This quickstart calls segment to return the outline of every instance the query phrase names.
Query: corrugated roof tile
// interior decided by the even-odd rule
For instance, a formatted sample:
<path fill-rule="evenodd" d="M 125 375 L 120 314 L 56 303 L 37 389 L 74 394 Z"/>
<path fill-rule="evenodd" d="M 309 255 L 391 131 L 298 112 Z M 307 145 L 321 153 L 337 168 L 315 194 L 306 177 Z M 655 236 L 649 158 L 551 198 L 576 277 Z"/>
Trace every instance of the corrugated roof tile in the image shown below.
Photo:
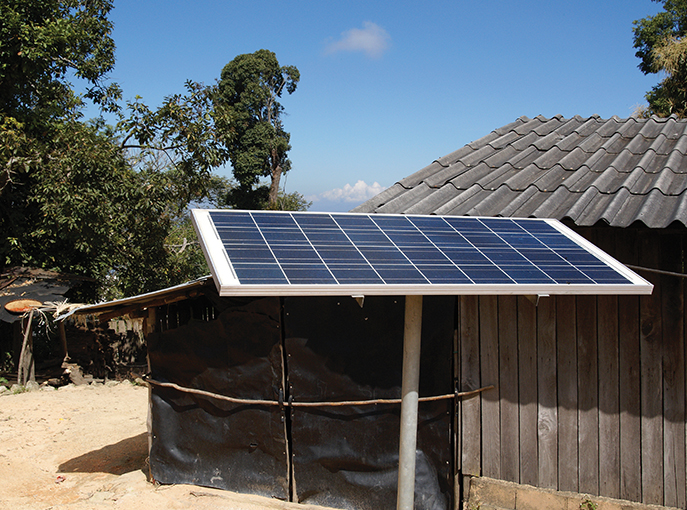
<path fill-rule="evenodd" d="M 601 146 L 607 153 L 615 155 L 619 154 L 624 148 L 628 144 L 628 139 L 623 137 L 620 132 L 616 132 L 614 135 L 607 139 L 607 141 Z"/>
<path fill-rule="evenodd" d="M 646 196 L 641 196 L 631 195 L 623 201 L 622 208 L 622 214 L 617 214 L 621 219 L 622 226 L 626 227 L 638 221 L 643 223 L 650 228 L 665 223 L 667 219 L 671 217 L 675 204 L 675 197 L 666 197 L 657 190 L 654 190 Z M 667 203 L 670 207 L 665 207 Z"/>
<path fill-rule="evenodd" d="M 511 178 L 523 172 L 509 165 L 505 165 L 485 175 L 475 183 L 488 190 L 493 190 L 503 184 L 508 182 Z"/>
<path fill-rule="evenodd" d="M 601 176 L 598 174 L 591 171 L 589 167 L 583 166 L 573 172 L 568 172 L 568 177 L 563 181 L 561 181 L 561 185 L 565 186 L 570 192 L 583 192 L 591 186 L 594 185 L 598 188 L 596 185 Z"/>
<path fill-rule="evenodd" d="M 564 139 L 564 135 L 557 131 L 553 131 L 547 135 L 534 141 L 532 145 L 541 151 L 546 151 L 551 149 L 555 145 Z"/>
<path fill-rule="evenodd" d="M 642 124 L 641 128 L 630 145 L 632 145 L 632 142 L 636 142 L 642 139 L 655 139 L 663 130 L 666 126 L 666 123 L 660 122 L 646 122 Z"/>
<path fill-rule="evenodd" d="M 633 154 L 637 155 L 641 155 L 645 154 L 647 150 L 651 147 L 655 139 L 656 138 L 646 138 L 641 133 L 635 137 L 626 145 L 625 149 Z"/>
<path fill-rule="evenodd" d="M 673 150 L 660 168 L 664 167 L 669 168 L 676 173 L 687 173 L 687 156 L 678 150 Z M 647 171 L 651 171 L 653 169 L 647 169 Z"/>
<path fill-rule="evenodd" d="M 455 163 L 465 156 L 475 151 L 470 145 L 467 145 L 447 155 L 442 157 L 434 161 L 442 166 L 447 167 Z"/>
<path fill-rule="evenodd" d="M 435 188 L 443 185 L 453 179 L 457 176 L 470 170 L 470 169 L 458 161 L 457 163 L 446 168 L 439 169 L 435 174 L 426 177 L 423 182 L 430 186 Z"/>
<path fill-rule="evenodd" d="M 479 185 L 475 185 L 463 191 L 450 200 L 445 203 L 435 211 L 436 214 L 441 215 L 462 215 L 467 214 L 468 207 L 466 209 L 465 204 L 473 200 L 475 196 L 486 193 Z"/>
<path fill-rule="evenodd" d="M 643 126 L 644 120 L 632 117 L 621 123 L 618 128 L 618 133 L 624 138 L 630 139 L 637 135 Z"/>
<path fill-rule="evenodd" d="M 478 201 L 468 210 L 467 214 L 473 216 L 490 216 L 493 214 L 489 211 L 502 211 L 520 194 L 517 192 L 512 190 L 506 186 L 501 186 L 486 195 Z M 501 214 L 497 212 L 496 216 L 501 216 Z"/>
<path fill-rule="evenodd" d="M 533 145 L 522 151 L 518 159 L 508 163 L 518 168 L 523 169 L 532 164 L 541 156 L 544 154 L 544 151 L 539 150 Z"/>
<path fill-rule="evenodd" d="M 514 146 L 510 145 L 496 152 L 483 160 L 483 163 L 492 168 L 496 168 L 510 162 L 511 166 L 516 163 L 512 160 L 517 160 L 521 154 L 522 150 L 516 149 Z"/>
<path fill-rule="evenodd" d="M 510 179 L 507 183 L 512 189 L 524 189 L 528 186 L 534 186 L 541 191 L 553 191 L 572 174 L 559 165 L 554 165 L 553 168 L 542 170 L 535 165 L 531 165 L 524 170 L 519 174 Z"/>
<path fill-rule="evenodd" d="M 592 155 L 589 158 L 586 162 L 585 165 L 589 167 L 590 171 L 597 173 L 601 173 L 607 169 L 612 163 L 616 156 L 616 154 L 608 153 L 606 149 L 601 148 Z"/>
<path fill-rule="evenodd" d="M 531 186 L 516 195 L 511 202 L 504 207 L 501 212 L 501 216 L 508 217 L 529 217 L 538 206 L 547 198 L 550 193 L 542 192 L 533 186 Z"/>
<path fill-rule="evenodd" d="M 567 213 L 577 200 L 581 194 L 577 193 L 573 193 L 562 186 L 552 192 L 547 194 L 547 198 L 533 211 L 531 216 L 541 218 L 559 218 L 561 219 L 569 217 Z"/>
<path fill-rule="evenodd" d="M 597 131 L 601 127 L 605 121 L 601 120 L 597 114 L 587 119 L 579 119 L 582 121 L 580 126 L 576 130 L 582 137 L 586 137 Z"/>
<path fill-rule="evenodd" d="M 467 189 L 485 176 L 494 171 L 495 170 L 484 163 L 480 163 L 479 165 L 470 168 L 461 174 L 455 177 L 449 181 L 456 189 L 461 190 Z"/>
<path fill-rule="evenodd" d="M 551 168 L 559 162 L 563 158 L 568 154 L 568 152 L 561 150 L 558 145 L 556 145 L 546 152 L 541 155 L 532 163 L 542 170 Z"/>
<path fill-rule="evenodd" d="M 377 209 L 377 212 L 392 212 L 400 208 L 404 209 L 404 210 L 413 205 L 427 196 L 432 192 L 432 189 L 424 183 L 421 183 L 413 188 L 406 191 L 406 192 L 396 196 L 386 202 Z"/>
<path fill-rule="evenodd" d="M 562 115 L 557 115 L 548 120 L 542 116 L 537 116 L 545 122 L 543 124 L 535 129 L 534 130 L 538 135 L 542 136 L 546 136 L 554 131 L 560 130 L 569 120 L 564 118 Z"/>
<path fill-rule="evenodd" d="M 582 140 L 580 142 L 577 148 L 589 154 L 595 153 L 605 142 L 607 138 L 602 136 L 595 132 L 591 134 Z"/>
<path fill-rule="evenodd" d="M 476 214 L 494 216 L 529 216 L 568 219 L 581 226 L 605 222 L 612 226 L 625 227 L 639 221 L 651 228 L 664 228 L 677 222 L 687 227 L 687 120 L 672 117 L 667 119 L 613 118 L 605 120 L 597 116 L 566 119 L 560 116 L 549 119 L 539 116 L 532 119 L 522 117 L 459 149 L 406 178 L 359 207 L 355 211 L 433 214 Z"/>
<path fill-rule="evenodd" d="M 494 130 L 493 133 L 496 133 L 499 137 L 510 131 L 515 131 L 516 128 L 532 120 L 525 116 L 521 116 L 521 117 L 512 122 Z"/>
<path fill-rule="evenodd" d="M 641 171 L 641 169 L 636 169 L 623 184 L 633 195 L 648 195 L 652 190 L 657 190 L 667 196 L 672 195 L 678 195 L 685 191 L 687 184 L 687 175 L 683 174 L 676 174 L 671 170 L 667 168 L 657 173 L 652 174 Z"/>
<path fill-rule="evenodd" d="M 568 152 L 574 148 L 578 146 L 581 141 L 585 138 L 576 131 L 572 131 L 572 132 L 566 135 L 562 140 L 555 144 L 555 146 L 564 152 Z"/>
<path fill-rule="evenodd" d="M 617 130 L 619 126 L 622 121 L 616 116 L 615 116 L 610 119 L 606 120 L 599 128 L 597 132 L 601 137 L 607 138 L 611 137 Z"/>
<path fill-rule="evenodd" d="M 495 153 L 497 149 L 495 149 L 488 144 L 475 150 L 471 153 L 461 158 L 460 162 L 469 167 L 474 166 L 485 160 L 487 158 Z"/>
<path fill-rule="evenodd" d="M 660 134 L 664 136 L 669 139 L 675 140 L 679 139 L 684 131 L 684 127 L 679 124 L 677 117 L 670 117 L 661 130 Z"/>
<path fill-rule="evenodd" d="M 628 173 L 632 171 L 635 167 L 635 163 L 639 161 L 639 158 L 629 151 L 624 148 L 613 161 L 610 166 L 611 166 L 620 172 L 624 172 Z"/>
<path fill-rule="evenodd" d="M 568 183 L 568 188 L 577 192 L 582 192 L 591 187 L 593 187 L 600 192 L 605 193 L 613 193 L 620 189 L 628 177 L 628 173 L 622 173 L 612 167 L 608 167 L 605 171 L 599 174 L 598 173 L 590 172 L 590 179 L 583 182 L 576 182 L 574 186 Z"/>
<path fill-rule="evenodd" d="M 539 115 L 532 119 L 523 118 L 524 122 L 520 125 L 515 127 L 513 130 L 519 134 L 523 135 L 536 130 L 543 127 L 550 120 L 540 115 Z"/>
<path fill-rule="evenodd" d="M 434 162 L 429 165 L 418 171 L 406 177 L 399 182 L 400 185 L 407 189 L 409 189 L 417 185 L 444 168 L 436 162 Z"/>
<path fill-rule="evenodd" d="M 404 187 L 397 183 L 376 195 L 371 199 L 356 207 L 355 210 L 359 212 L 374 212 L 379 207 L 396 196 L 408 191 Z"/>
<path fill-rule="evenodd" d="M 576 170 L 586 162 L 589 157 L 589 153 L 585 151 L 579 147 L 576 147 L 570 152 L 565 156 L 559 160 L 557 164 L 558 164 L 567 170 Z"/>
<path fill-rule="evenodd" d="M 508 132 L 501 136 L 488 143 L 495 149 L 502 149 L 506 148 L 509 144 L 515 140 L 519 139 L 520 137 L 516 132 L 512 131 L 508 131 Z"/>
<path fill-rule="evenodd" d="M 442 206 L 447 202 L 454 198 L 456 190 L 451 184 L 446 184 L 407 208 L 405 212 L 407 214 L 431 214 Z"/>
<path fill-rule="evenodd" d="M 521 136 L 516 140 L 511 142 L 511 146 L 518 150 L 524 150 L 542 138 L 533 131 L 523 136 Z"/>
<path fill-rule="evenodd" d="M 673 150 L 677 150 L 683 154 L 687 154 L 687 123 L 685 123 L 684 130 L 679 138 L 677 139 Z"/>
<path fill-rule="evenodd" d="M 467 144 L 467 146 L 474 150 L 484 146 L 504 135 L 495 132 L 497 131 L 493 131 L 483 137 L 482 137 Z"/>

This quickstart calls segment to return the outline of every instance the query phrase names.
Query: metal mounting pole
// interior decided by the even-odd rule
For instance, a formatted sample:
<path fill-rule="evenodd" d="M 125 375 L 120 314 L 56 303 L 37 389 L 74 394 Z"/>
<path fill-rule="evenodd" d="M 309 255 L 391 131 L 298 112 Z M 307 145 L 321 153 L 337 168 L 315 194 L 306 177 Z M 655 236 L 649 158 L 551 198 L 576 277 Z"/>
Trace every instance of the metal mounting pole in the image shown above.
<path fill-rule="evenodd" d="M 422 315 L 422 296 L 405 296 L 405 315 L 403 361 L 402 388 L 401 420 L 400 427 L 398 488 L 397 497 L 397 510 L 412 510 L 414 506 L 414 496 L 418 411 L 420 358 Z"/>

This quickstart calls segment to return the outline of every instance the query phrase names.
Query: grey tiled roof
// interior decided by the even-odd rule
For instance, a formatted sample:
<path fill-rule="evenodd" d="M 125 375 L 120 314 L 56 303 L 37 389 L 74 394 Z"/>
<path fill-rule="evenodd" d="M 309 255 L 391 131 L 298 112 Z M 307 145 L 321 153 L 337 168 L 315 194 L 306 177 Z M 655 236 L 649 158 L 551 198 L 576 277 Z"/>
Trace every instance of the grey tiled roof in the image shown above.
<path fill-rule="evenodd" d="M 674 117 L 644 119 L 615 117 L 605 120 L 595 116 L 586 119 L 578 116 L 568 119 L 558 116 L 549 119 L 539 116 L 533 119 L 522 117 L 465 146 L 407 177 L 353 210 L 361 212 L 529 217 L 567 219 L 579 226 L 590 226 L 600 222 L 624 228 L 638 221 L 651 228 L 664 228 L 675 222 L 687 224 L 687 120 Z"/>

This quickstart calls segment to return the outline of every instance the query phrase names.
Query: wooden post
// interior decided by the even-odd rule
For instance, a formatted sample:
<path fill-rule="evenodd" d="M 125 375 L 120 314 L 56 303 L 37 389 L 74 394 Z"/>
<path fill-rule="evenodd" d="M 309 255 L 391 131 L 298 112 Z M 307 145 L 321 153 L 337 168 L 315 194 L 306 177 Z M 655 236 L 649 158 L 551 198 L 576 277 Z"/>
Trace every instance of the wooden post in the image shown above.
<path fill-rule="evenodd" d="M 64 360 L 69 360 L 67 340 L 65 328 L 64 321 L 60 321 L 58 324 L 58 329 L 62 350 Z"/>
<path fill-rule="evenodd" d="M 397 510 L 413 510 L 414 502 L 415 473 L 417 432 L 421 335 L 422 319 L 422 296 L 405 296 L 405 316 L 402 385 L 402 395 L 399 452 L 399 463 L 397 505 Z"/>
<path fill-rule="evenodd" d="M 23 386 L 29 381 L 35 381 L 35 367 L 33 353 L 32 322 L 34 311 L 32 308 L 27 319 L 22 319 L 23 329 L 23 342 L 18 367 L 18 384 Z"/>
<path fill-rule="evenodd" d="M 143 327 L 144 331 L 144 336 L 146 337 L 150 334 L 156 332 L 156 319 L 157 321 L 156 312 L 157 308 L 154 306 L 150 306 L 147 310 L 148 314 L 144 319 L 144 323 Z"/>

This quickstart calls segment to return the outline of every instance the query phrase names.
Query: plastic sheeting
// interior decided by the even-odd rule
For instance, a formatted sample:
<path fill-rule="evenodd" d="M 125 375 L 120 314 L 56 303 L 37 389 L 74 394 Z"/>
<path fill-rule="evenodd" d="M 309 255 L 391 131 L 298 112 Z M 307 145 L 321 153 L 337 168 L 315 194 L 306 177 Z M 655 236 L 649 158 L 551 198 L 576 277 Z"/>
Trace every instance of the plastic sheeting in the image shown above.
<path fill-rule="evenodd" d="M 150 456 L 151 474 L 156 481 L 165 484 L 186 483 L 284 499 L 289 497 L 285 423 L 283 409 L 277 406 L 239 405 L 211 398 L 183 393 L 173 389 L 154 387 L 151 393 L 152 437 Z M 255 399 L 278 400 L 282 385 L 282 365 L 279 298 L 254 300 L 225 310 L 212 322 L 191 322 L 178 328 L 148 336 L 149 358 L 153 379 L 225 395 Z"/>
<path fill-rule="evenodd" d="M 284 308 L 289 391 L 295 401 L 333 401 L 401 398 L 404 310 L 404 297 L 366 297 L 362 309 L 353 298 L 286 298 Z M 400 404 L 379 404 L 348 407 L 294 408 L 291 423 L 295 501 L 341 508 L 370 509 L 394 509 L 396 500 L 400 420 Z M 453 400 L 421 403 L 419 407 L 415 508 L 433 510 L 449 508 L 453 484 L 451 464 L 451 414 Z M 452 362 L 455 297 L 424 297 L 423 318 L 420 396 L 452 393 Z"/>
<path fill-rule="evenodd" d="M 347 509 L 395 509 L 397 476 L 400 403 L 353 406 L 296 407 L 237 404 L 154 386 L 151 395 L 152 429 L 151 474 L 160 483 L 187 483 Z M 234 397 L 279 401 L 310 402 L 399 398 L 401 393 L 404 297 L 367 297 L 362 308 L 350 297 L 263 298 L 235 301 L 212 322 L 192 321 L 181 327 L 149 336 L 149 356 L 153 379 Z M 420 403 L 415 508 L 437 510 L 451 508 L 453 482 L 451 429 L 453 400 Z M 453 393 L 452 360 L 455 308 L 454 297 L 426 297 L 424 301 L 420 396 Z"/>

